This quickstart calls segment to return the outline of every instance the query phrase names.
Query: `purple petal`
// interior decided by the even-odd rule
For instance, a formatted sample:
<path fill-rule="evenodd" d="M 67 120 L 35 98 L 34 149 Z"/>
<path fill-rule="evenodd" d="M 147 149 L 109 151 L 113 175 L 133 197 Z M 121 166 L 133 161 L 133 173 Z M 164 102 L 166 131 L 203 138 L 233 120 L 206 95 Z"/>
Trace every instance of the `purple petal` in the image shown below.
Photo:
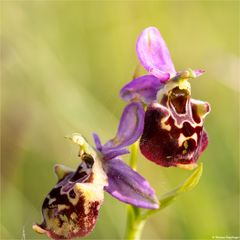
<path fill-rule="evenodd" d="M 159 79 L 152 75 L 146 75 L 140 77 L 133 80 L 127 84 L 121 89 L 120 94 L 121 98 L 128 102 L 135 100 L 143 101 L 144 103 L 148 104 L 156 99 L 156 96 L 158 91 L 163 85 Z"/>
<path fill-rule="evenodd" d="M 136 141 L 141 135 L 143 130 L 144 122 L 144 109 L 141 103 L 135 102 L 133 102 L 128 105 L 127 105 L 123 111 L 118 129 L 118 131 L 115 137 L 109 141 L 104 145 L 103 146 L 103 151 L 122 148 L 130 145 Z"/>
<path fill-rule="evenodd" d="M 159 207 L 159 203 L 154 191 L 149 184 L 142 176 L 132 169 L 122 161 L 118 159 L 113 159 L 115 160 L 105 162 L 105 170 L 107 174 L 108 178 L 108 186 L 105 187 L 105 190 L 114 197 L 118 199 L 123 202 L 139 207 L 143 208 L 156 209 Z"/>
<path fill-rule="evenodd" d="M 109 160 L 113 159 L 118 156 L 126 154 L 127 154 L 130 152 L 126 149 L 114 149 L 116 150 L 108 151 L 104 151 L 103 149 L 104 160 Z"/>
<path fill-rule="evenodd" d="M 152 68 L 154 67 L 150 68 L 149 73 L 150 73 L 154 76 L 158 78 L 162 83 L 164 83 L 174 76 L 176 74 L 172 74 L 164 72 L 156 68 Z"/>
<path fill-rule="evenodd" d="M 136 45 L 136 49 L 138 57 L 141 63 L 145 68 L 146 70 L 164 82 L 171 78 L 170 74 L 175 74 L 175 70 L 174 65 L 171 59 L 170 54 L 165 42 L 157 28 L 153 27 L 148 27 L 143 31 L 139 37 Z"/>
<path fill-rule="evenodd" d="M 101 151 L 102 149 L 101 141 L 99 137 L 96 133 L 93 133 L 93 137 L 95 144 L 95 145 L 97 149 L 97 150 Z"/>

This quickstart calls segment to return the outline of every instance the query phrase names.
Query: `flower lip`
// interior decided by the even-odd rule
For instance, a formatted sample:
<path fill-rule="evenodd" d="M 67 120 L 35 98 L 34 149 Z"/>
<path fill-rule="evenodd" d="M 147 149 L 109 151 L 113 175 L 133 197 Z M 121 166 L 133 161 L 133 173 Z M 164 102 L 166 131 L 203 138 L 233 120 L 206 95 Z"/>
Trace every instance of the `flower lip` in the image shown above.
<path fill-rule="evenodd" d="M 196 163 L 200 155 L 208 145 L 208 141 L 207 134 L 203 128 L 204 119 L 210 109 L 208 103 L 198 101 L 194 101 L 187 96 L 187 99 L 183 98 L 182 104 L 186 107 L 179 106 L 173 100 L 169 106 L 169 101 L 165 103 L 161 102 L 161 103 L 154 102 L 148 106 L 145 116 L 145 124 L 143 134 L 140 140 L 140 148 L 143 155 L 148 159 L 164 167 L 189 165 L 194 166 Z M 176 106 L 171 107 L 172 102 Z M 181 93 L 179 97 L 182 97 Z"/>
<path fill-rule="evenodd" d="M 48 236 L 54 239 L 70 239 L 76 237 L 82 237 L 87 235 L 92 231 L 95 226 L 99 210 L 104 198 L 103 192 L 104 188 L 107 184 L 107 177 L 97 156 L 85 152 L 80 156 L 82 161 L 78 168 L 76 170 L 72 170 L 69 168 L 62 165 L 56 165 L 54 169 L 58 178 L 58 182 L 49 193 L 46 197 L 43 203 L 42 207 L 43 223 L 33 225 L 34 230 L 39 233 L 44 233 Z M 84 138 L 79 137 L 82 141 L 77 141 L 80 146 L 87 144 Z"/>

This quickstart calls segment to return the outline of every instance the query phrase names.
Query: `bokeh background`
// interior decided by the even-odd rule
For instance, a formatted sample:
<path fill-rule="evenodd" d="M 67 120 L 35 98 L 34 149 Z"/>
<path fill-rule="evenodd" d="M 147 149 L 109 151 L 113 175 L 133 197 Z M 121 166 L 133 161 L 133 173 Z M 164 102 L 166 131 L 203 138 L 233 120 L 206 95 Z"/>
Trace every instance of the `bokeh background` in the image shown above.
<path fill-rule="evenodd" d="M 209 146 L 200 159 L 204 164 L 204 171 L 199 186 L 193 191 L 185 194 L 178 198 L 171 207 L 150 218 L 143 232 L 143 239 L 211 239 L 215 236 L 239 236 L 239 117 L 238 112 L 239 82 L 239 1 L 116 1 L 1 1 L 1 76 L 2 80 L 1 113 L 2 152 L 1 175 L 1 239 L 42 239 L 47 237 L 34 233 L 31 228 L 34 222 L 41 222 L 40 208 L 43 198 L 56 182 L 53 172 L 53 165 L 58 162 L 75 168 L 79 163 L 74 146 L 63 137 L 76 131 L 80 132 L 92 142 L 92 132 L 97 132 L 104 142 L 115 134 L 121 112 L 125 104 L 119 97 L 119 89 L 130 80 L 138 62 L 135 50 L 136 39 L 144 28 L 152 25 L 159 28 L 170 50 L 176 69 L 181 70 L 188 67 L 206 69 L 206 74 L 192 82 L 193 98 L 209 101 L 212 107 L 212 113 L 207 117 L 206 126 L 210 140 Z M 106 194 L 105 203 L 101 209 L 98 223 L 94 232 L 86 239 L 123 239 L 126 220 L 126 206 Z M 190 175 L 189 171 L 172 168 L 161 168 L 139 156 L 139 171 L 148 179 L 159 195 L 166 192 L 177 185 Z"/>

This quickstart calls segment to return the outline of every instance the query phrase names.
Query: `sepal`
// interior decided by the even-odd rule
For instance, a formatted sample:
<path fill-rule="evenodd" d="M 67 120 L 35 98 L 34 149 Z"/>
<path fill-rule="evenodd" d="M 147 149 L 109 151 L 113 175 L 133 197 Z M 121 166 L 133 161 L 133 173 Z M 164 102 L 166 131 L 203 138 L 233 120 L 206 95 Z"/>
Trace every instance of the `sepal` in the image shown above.
<path fill-rule="evenodd" d="M 120 97 L 127 102 L 138 101 L 140 101 L 146 104 L 148 104 L 156 99 L 157 92 L 158 92 L 160 88 L 162 88 L 164 84 L 156 77 L 152 75 L 145 75 L 135 79 L 128 83 L 121 89 L 120 93 Z"/>
<path fill-rule="evenodd" d="M 136 141 L 140 136 L 142 133 L 143 128 L 144 124 L 144 110 L 142 104 L 137 102 L 133 102 L 129 104 L 128 104 L 123 111 L 120 121 L 117 133 L 115 137 L 107 142 L 103 147 L 104 150 L 113 149 L 117 149 L 125 147 L 130 145 Z"/>
<path fill-rule="evenodd" d="M 168 49 L 166 44 L 160 33 L 157 28 L 153 27 L 148 27 L 141 33 L 137 41 L 136 48 L 137 53 L 139 60 L 146 70 L 153 75 L 158 78 L 163 82 L 165 82 L 170 79 L 173 74 L 174 76 L 176 72 Z"/>
<path fill-rule="evenodd" d="M 132 205 L 141 208 L 156 209 L 159 207 L 158 200 L 153 189 L 152 189 L 150 185 L 139 173 L 135 171 L 126 164 L 120 159 L 114 159 L 111 161 L 105 161 L 104 168 L 107 174 L 108 178 L 108 186 L 105 187 L 105 190 L 114 197 L 121 201 Z"/>

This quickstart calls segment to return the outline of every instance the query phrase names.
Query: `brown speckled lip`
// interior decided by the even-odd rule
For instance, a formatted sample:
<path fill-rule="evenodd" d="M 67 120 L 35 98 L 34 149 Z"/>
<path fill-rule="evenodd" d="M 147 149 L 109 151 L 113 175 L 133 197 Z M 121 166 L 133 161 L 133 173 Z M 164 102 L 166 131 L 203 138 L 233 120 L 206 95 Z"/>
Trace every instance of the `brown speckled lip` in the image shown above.
<path fill-rule="evenodd" d="M 42 208 L 43 222 L 40 224 L 33 225 L 33 229 L 37 232 L 43 234 L 45 233 L 48 237 L 55 239 L 71 239 L 77 237 L 83 237 L 89 234 L 95 226 L 100 206 L 103 201 L 91 200 L 81 191 L 81 188 L 76 188 L 76 184 L 80 183 L 83 184 L 88 184 L 93 182 L 93 176 L 92 168 L 94 161 L 90 155 L 83 155 L 82 158 L 83 161 L 76 170 L 66 174 L 63 178 L 59 179 L 57 183 L 49 193 L 43 202 Z"/>

